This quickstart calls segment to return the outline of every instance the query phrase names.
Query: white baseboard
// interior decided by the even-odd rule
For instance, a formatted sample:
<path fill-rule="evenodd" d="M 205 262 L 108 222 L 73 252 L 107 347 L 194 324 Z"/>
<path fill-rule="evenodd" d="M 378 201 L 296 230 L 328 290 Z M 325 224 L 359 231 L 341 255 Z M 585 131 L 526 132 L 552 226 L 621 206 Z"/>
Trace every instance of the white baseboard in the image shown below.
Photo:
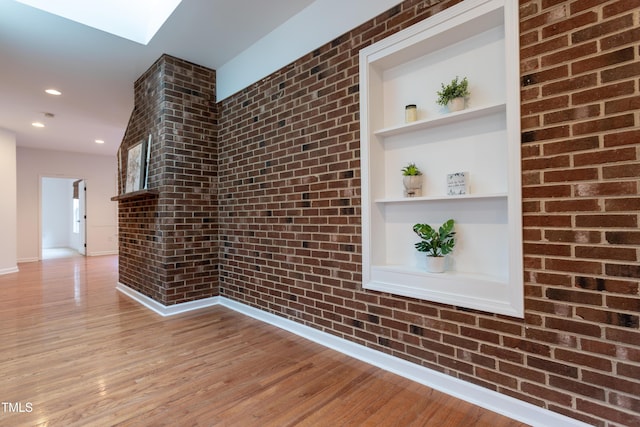
<path fill-rule="evenodd" d="M 166 306 L 131 288 L 119 282 L 115 285 L 117 290 L 134 300 L 160 315 L 165 317 L 203 308 L 219 304 L 219 297 L 214 297 Z"/>
<path fill-rule="evenodd" d="M 18 265 L 19 264 L 22 263 L 26 263 L 37 262 L 41 260 L 37 257 L 30 257 L 28 258 L 22 258 L 17 260 Z"/>
<path fill-rule="evenodd" d="M 92 257 L 97 256 L 117 255 L 119 254 L 119 251 L 117 250 L 113 251 L 106 251 L 92 252 L 88 252 L 87 255 Z"/>
<path fill-rule="evenodd" d="M 401 376 L 478 406 L 535 427 L 561 426 L 566 427 L 590 427 L 582 422 L 511 397 L 401 359 L 332 335 L 299 323 L 223 297 L 214 297 L 167 307 L 118 282 L 117 289 L 121 292 L 139 302 L 162 316 L 167 316 L 218 304 L 242 314 L 272 325 L 364 362 Z"/>
<path fill-rule="evenodd" d="M 13 267 L 1 269 L 0 270 L 0 275 L 2 275 L 14 273 L 18 272 L 19 270 L 17 266 Z"/>

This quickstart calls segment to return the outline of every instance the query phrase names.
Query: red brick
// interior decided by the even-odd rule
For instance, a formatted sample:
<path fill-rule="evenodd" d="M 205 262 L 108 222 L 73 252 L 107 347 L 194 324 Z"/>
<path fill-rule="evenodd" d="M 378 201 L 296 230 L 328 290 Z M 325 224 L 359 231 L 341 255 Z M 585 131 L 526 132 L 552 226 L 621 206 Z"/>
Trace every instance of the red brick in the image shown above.
<path fill-rule="evenodd" d="M 589 89 L 571 94 L 571 101 L 573 105 L 588 104 L 613 98 L 627 95 L 634 92 L 634 81 L 626 81 L 624 82 L 614 83 L 612 84 L 600 86 L 594 89 Z"/>
<path fill-rule="evenodd" d="M 637 0 L 619 0 L 614 2 L 603 7 L 603 14 L 604 18 L 609 18 L 616 15 L 629 11 L 633 11 L 640 7 L 640 4 L 638 4 Z"/>
<path fill-rule="evenodd" d="M 599 400 L 604 400 L 605 396 L 604 391 L 601 387 L 591 386 L 579 381 L 553 375 L 549 375 L 549 384 L 555 388 L 556 388 L 568 391 L 572 393 L 588 397 Z"/>
<path fill-rule="evenodd" d="M 634 198 L 621 198 L 609 199 L 605 200 L 605 211 L 612 212 L 636 211 L 640 211 L 640 197 L 636 197 Z"/>
<path fill-rule="evenodd" d="M 601 330 L 599 326 L 594 324 L 588 324 L 583 322 L 557 318 L 546 318 L 546 326 L 551 329 L 555 329 L 579 335 L 584 335 L 594 337 L 599 337 L 601 334 Z"/>
<path fill-rule="evenodd" d="M 578 123 L 572 126 L 573 135 L 583 135 L 585 134 L 602 132 L 631 127 L 635 126 L 635 119 L 633 114 L 627 114 L 625 115 L 615 116 L 607 118 Z"/>
<path fill-rule="evenodd" d="M 474 370 L 473 365 L 454 358 L 439 356 L 438 359 L 438 363 L 444 367 L 449 368 L 455 371 L 470 374 L 472 374 Z"/>
<path fill-rule="evenodd" d="M 640 75 L 640 62 L 634 62 L 634 63 L 622 65 L 621 66 L 605 70 L 601 72 L 601 78 L 603 83 L 608 83 L 620 80 L 632 78 Z M 618 111 L 625 111 L 635 109 L 637 109 L 637 97 L 631 97 L 624 100 L 620 100 L 617 102 L 624 102 L 628 107 L 625 109 L 619 108 L 613 111 L 610 107 L 605 110 L 610 113 L 614 113 Z"/>
<path fill-rule="evenodd" d="M 599 138 L 595 136 L 564 140 L 563 141 L 546 143 L 544 145 L 544 154 L 547 156 L 580 151 L 591 150 L 599 147 Z"/>
<path fill-rule="evenodd" d="M 476 368 L 475 375 L 478 377 L 487 381 L 491 384 L 497 384 L 500 386 L 512 388 L 516 388 L 518 384 L 518 380 L 516 378 L 496 372 L 495 370 L 480 368 Z"/>
<path fill-rule="evenodd" d="M 480 348 L 481 353 L 485 355 L 490 356 L 500 361 L 508 361 L 520 364 L 522 365 L 524 360 L 524 355 L 519 352 L 499 346 L 495 346 L 491 345 L 483 344 Z"/>
<path fill-rule="evenodd" d="M 583 381 L 590 384 L 606 387 L 612 390 L 639 395 L 640 393 L 640 382 L 636 381 L 631 381 L 623 379 L 618 376 L 611 376 L 598 372 L 592 372 L 586 369 L 583 373 Z"/>
<path fill-rule="evenodd" d="M 632 412 L 640 413 L 640 401 L 637 397 L 633 397 L 617 393 L 611 393 L 609 397 L 609 402 L 613 405 L 620 408 L 625 409 Z"/>
<path fill-rule="evenodd" d="M 599 278 L 576 277 L 576 286 L 587 289 L 623 294 L 632 295 L 638 293 L 639 285 L 637 282 L 633 282 L 622 280 L 616 280 L 615 278 L 611 277 L 605 279 Z"/>
<path fill-rule="evenodd" d="M 638 184 L 634 181 L 620 182 L 590 183 L 583 183 L 575 184 L 574 191 L 575 196 L 581 197 L 614 196 L 621 196 L 638 194 Z"/>
<path fill-rule="evenodd" d="M 576 257 L 580 258 L 623 261 L 637 261 L 637 255 L 635 249 L 610 247 L 588 246 L 590 247 L 575 247 L 575 253 Z"/>
<path fill-rule="evenodd" d="M 542 29 L 543 38 L 548 38 L 548 37 L 578 29 L 578 28 L 587 26 L 587 28 L 581 31 L 576 31 L 572 33 L 572 44 L 576 44 L 589 39 L 585 37 L 581 40 L 576 40 L 575 33 L 581 34 L 584 31 L 588 31 L 593 28 L 597 28 L 599 25 L 589 25 L 596 23 L 598 19 L 597 13 L 591 11 L 581 14 L 572 14 L 567 19 L 560 21 Z"/>
<path fill-rule="evenodd" d="M 605 233 L 606 241 L 612 244 L 625 245 L 640 245 L 640 232 L 612 231 L 608 231 Z"/>
<path fill-rule="evenodd" d="M 622 149 L 617 149 L 587 153 L 576 154 L 573 158 L 575 166 L 578 167 L 589 165 L 594 165 L 630 161 L 637 160 L 637 154 L 635 148 L 620 148 Z"/>
<path fill-rule="evenodd" d="M 602 5 L 602 0 L 579 0 L 581 1 L 574 2 L 569 5 L 571 14 L 576 14 L 580 12 L 598 7 Z"/>
<path fill-rule="evenodd" d="M 551 22 L 561 19 L 557 16 L 566 17 L 566 11 L 562 10 L 559 15 L 558 11 L 551 12 L 547 12 L 542 14 L 531 16 L 521 20 L 521 31 L 527 31 L 536 28 L 540 27 Z"/>
<path fill-rule="evenodd" d="M 598 170 L 595 168 L 584 168 L 582 169 L 577 169 L 557 171 L 545 171 L 543 175 L 543 183 L 549 183 L 568 182 L 581 181 L 594 180 L 598 178 Z"/>
<path fill-rule="evenodd" d="M 617 350 L 617 348 L 615 344 L 610 343 L 598 340 L 586 339 L 581 339 L 581 349 L 586 352 L 593 353 L 601 354 L 606 356 L 615 357 Z"/>
<path fill-rule="evenodd" d="M 567 365 L 561 362 L 552 361 L 547 359 L 542 358 L 528 355 L 527 358 L 527 364 L 529 368 L 534 368 L 571 378 L 578 378 L 578 371 L 576 367 Z"/>
<path fill-rule="evenodd" d="M 636 96 L 632 97 L 605 102 L 605 113 L 609 115 L 631 111 L 640 110 L 640 97 Z M 640 66 L 637 71 L 640 75 Z"/>
<path fill-rule="evenodd" d="M 615 296 L 611 295 L 606 297 L 606 306 L 613 309 L 629 311 L 636 312 L 640 312 L 640 298 L 625 297 L 619 296 Z M 635 327 L 637 328 L 637 324 Z"/>
<path fill-rule="evenodd" d="M 637 43 L 640 39 L 640 28 L 634 27 L 626 31 L 606 37 L 600 40 L 600 46 L 603 51 L 620 47 L 628 44 Z"/>
<path fill-rule="evenodd" d="M 613 132 L 608 134 L 604 136 L 604 147 L 610 147 L 626 145 L 633 145 L 637 144 L 640 140 L 640 130 L 631 130 L 633 131 L 617 132 Z"/>
<path fill-rule="evenodd" d="M 564 347 L 570 347 L 577 348 L 577 339 L 574 334 L 563 332 L 554 331 L 548 328 L 543 329 L 537 329 L 543 326 L 540 324 L 535 324 L 536 328 L 528 327 L 525 334 L 528 339 L 534 340 L 540 344 L 547 343 L 555 345 L 560 345 Z M 536 354 L 543 356 L 548 354 L 546 351 L 542 351 L 543 347 L 539 347 L 540 350 Z"/>
<path fill-rule="evenodd" d="M 586 261 L 567 259 L 546 258 L 545 263 L 545 269 L 550 270 L 586 274 L 601 274 L 603 271 L 602 265 L 599 263 L 591 261 Z"/>
<path fill-rule="evenodd" d="M 639 319 L 637 315 L 620 312 L 614 312 L 609 310 L 605 310 L 587 307 L 578 307 L 576 310 L 576 315 L 585 320 L 598 323 L 629 328 L 637 328 L 639 324 Z"/>
<path fill-rule="evenodd" d="M 522 76 L 521 81 L 521 86 L 524 87 L 535 85 L 568 77 L 569 73 L 568 65 L 564 64 L 557 67 L 529 74 Z M 537 94 L 540 92 L 536 90 L 535 93 Z"/>
<path fill-rule="evenodd" d="M 523 218 L 523 223 L 524 227 L 569 227 L 572 221 L 571 217 L 567 215 L 525 215 Z"/>
<path fill-rule="evenodd" d="M 540 272 L 536 272 L 532 275 L 531 282 L 536 283 L 547 285 L 560 286 L 567 287 L 571 286 L 571 275 Z M 538 294 L 533 296 L 542 297 L 542 291 Z"/>
<path fill-rule="evenodd" d="M 640 332 L 633 330 L 623 330 L 619 328 L 605 328 L 605 338 L 613 342 L 618 343 L 623 345 L 625 344 L 630 345 L 636 347 L 629 347 L 637 350 L 637 343 L 640 342 Z M 622 347 L 621 349 L 623 352 L 626 347 Z"/>
<path fill-rule="evenodd" d="M 637 227 L 638 222 L 637 219 L 637 215 L 621 215 L 610 214 L 608 215 L 577 215 L 575 221 L 576 227 L 587 228 L 626 228 L 630 227 L 633 228 Z"/>
<path fill-rule="evenodd" d="M 523 247 L 526 253 L 532 255 L 564 256 L 571 256 L 572 251 L 570 245 L 554 245 L 546 243 L 538 244 L 524 243 Z"/>
<path fill-rule="evenodd" d="M 534 15 L 538 13 L 538 5 L 536 2 L 530 1 L 532 2 L 520 1 L 520 5 L 519 14 L 521 22 L 525 18 Z"/>
<path fill-rule="evenodd" d="M 564 156 L 560 156 L 548 157 L 540 157 L 532 159 L 527 159 L 523 160 L 522 165 L 522 169 L 525 171 L 529 171 L 549 169 L 556 168 L 564 168 L 569 167 L 571 160 L 570 156 Z"/>
<path fill-rule="evenodd" d="M 472 351 L 478 351 L 480 346 L 478 342 L 472 339 L 464 338 L 458 336 L 454 336 L 446 334 L 444 334 L 442 338 L 442 342 L 449 345 L 457 348 L 461 348 L 466 349 Z"/>
<path fill-rule="evenodd" d="M 617 18 L 602 22 L 596 25 L 591 25 L 584 29 L 572 32 L 572 43 L 575 44 L 581 43 L 589 40 L 601 38 L 606 35 L 614 32 L 618 32 L 622 29 L 633 26 L 633 15 L 626 15 Z"/>
<path fill-rule="evenodd" d="M 525 187 L 522 191 L 523 197 L 528 198 L 542 198 L 565 197 L 569 197 L 571 194 L 571 185 L 540 185 L 542 186 L 530 187 Z"/>
<path fill-rule="evenodd" d="M 589 305 L 602 306 L 602 295 L 577 290 L 561 289 L 549 288 L 546 292 L 546 297 L 550 300 L 554 301 L 566 302 Z"/>
<path fill-rule="evenodd" d="M 570 47 L 566 49 L 549 54 L 541 58 L 541 65 L 544 67 L 549 67 L 564 63 L 569 59 L 575 60 L 576 59 L 581 58 L 595 54 L 598 50 L 597 42 L 589 42 L 576 46 Z"/>
<path fill-rule="evenodd" d="M 544 202 L 544 211 L 549 213 L 570 212 L 599 212 L 602 210 L 598 200 L 596 199 L 570 199 L 572 200 L 552 201 Z"/>
<path fill-rule="evenodd" d="M 600 105 L 586 105 L 588 106 L 583 106 L 545 114 L 543 119 L 545 125 L 549 125 L 554 124 L 585 119 L 599 116 L 601 112 Z"/>
<path fill-rule="evenodd" d="M 640 415 L 631 414 L 606 404 L 599 404 L 595 402 L 581 399 L 577 399 L 576 404 L 576 408 L 581 411 L 592 414 L 597 417 L 606 419 L 623 426 L 632 426 L 640 424 Z"/>
<path fill-rule="evenodd" d="M 569 106 L 569 96 L 564 95 L 551 98 L 546 98 L 543 100 L 537 100 L 533 102 L 523 102 L 521 106 L 521 114 L 524 116 L 535 114 L 542 112 L 549 111 L 566 108 Z"/>

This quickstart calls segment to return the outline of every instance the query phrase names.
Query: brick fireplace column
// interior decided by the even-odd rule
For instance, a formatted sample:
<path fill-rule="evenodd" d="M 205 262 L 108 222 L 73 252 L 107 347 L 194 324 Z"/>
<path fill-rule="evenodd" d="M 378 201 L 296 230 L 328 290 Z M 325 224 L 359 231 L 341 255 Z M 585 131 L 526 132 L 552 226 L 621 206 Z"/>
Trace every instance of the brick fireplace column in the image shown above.
<path fill-rule="evenodd" d="M 121 166 L 119 177 L 119 193 L 123 193 L 127 149 L 141 141 L 152 140 L 149 165 L 148 188 L 153 192 L 119 199 L 119 282 L 167 306 L 219 295 L 218 281 L 217 160 L 217 124 L 215 71 L 164 54 L 135 83 L 135 106 L 120 148 Z"/>

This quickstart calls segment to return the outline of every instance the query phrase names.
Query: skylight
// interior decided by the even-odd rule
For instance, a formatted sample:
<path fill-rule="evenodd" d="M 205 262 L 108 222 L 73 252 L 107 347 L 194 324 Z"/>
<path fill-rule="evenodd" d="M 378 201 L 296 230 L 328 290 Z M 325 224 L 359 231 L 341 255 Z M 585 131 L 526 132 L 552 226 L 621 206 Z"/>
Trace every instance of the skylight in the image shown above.
<path fill-rule="evenodd" d="M 181 0 L 60 0 L 53 1 L 49 0 L 15 0 L 21 3 L 112 34 L 145 45 L 149 42 L 181 2 Z"/>

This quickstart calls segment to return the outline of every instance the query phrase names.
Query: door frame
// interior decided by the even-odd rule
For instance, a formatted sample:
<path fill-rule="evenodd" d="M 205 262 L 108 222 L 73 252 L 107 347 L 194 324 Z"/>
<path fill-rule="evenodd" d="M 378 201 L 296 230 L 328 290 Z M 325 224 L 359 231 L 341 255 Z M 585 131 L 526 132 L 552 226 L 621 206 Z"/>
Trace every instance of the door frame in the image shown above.
<path fill-rule="evenodd" d="M 86 179 L 75 175 L 59 174 L 55 174 L 51 175 L 47 174 L 40 174 L 38 182 L 38 259 L 43 260 L 43 249 L 42 245 L 43 233 L 43 202 L 42 204 L 43 196 L 43 179 L 59 179 L 82 180 L 86 189 L 87 183 Z M 86 256 L 88 247 L 87 228 L 88 230 L 87 224 L 88 220 L 87 215 L 87 196 L 85 191 L 84 196 L 84 221 L 82 221 L 84 226 L 84 254 L 81 255 Z"/>

